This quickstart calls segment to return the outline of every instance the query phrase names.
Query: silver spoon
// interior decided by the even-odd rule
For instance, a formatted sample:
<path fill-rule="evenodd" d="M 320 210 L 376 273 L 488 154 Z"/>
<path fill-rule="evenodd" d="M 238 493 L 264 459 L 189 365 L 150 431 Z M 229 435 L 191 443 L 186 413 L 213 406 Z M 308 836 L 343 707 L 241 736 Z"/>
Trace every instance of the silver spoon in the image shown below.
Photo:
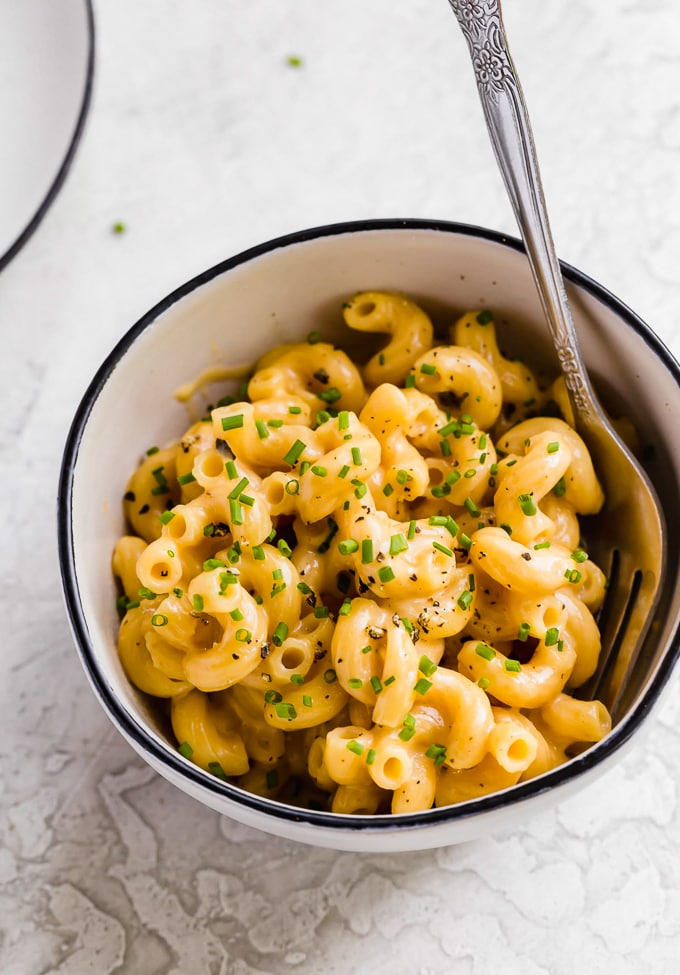
<path fill-rule="evenodd" d="M 449 0 L 469 47 L 474 72 L 491 142 L 517 219 L 551 336 L 566 382 L 577 429 L 590 450 L 607 497 L 603 513 L 597 516 L 597 535 L 589 541 L 590 553 L 609 575 L 609 587 L 599 621 L 602 637 L 602 648 L 597 672 L 578 694 L 603 700 L 615 720 L 623 714 L 636 690 L 632 679 L 658 599 L 665 560 L 665 522 L 655 491 L 642 469 L 611 427 L 596 398 L 583 361 L 549 224 L 532 133 L 522 91 L 510 56 L 499 0 Z"/>

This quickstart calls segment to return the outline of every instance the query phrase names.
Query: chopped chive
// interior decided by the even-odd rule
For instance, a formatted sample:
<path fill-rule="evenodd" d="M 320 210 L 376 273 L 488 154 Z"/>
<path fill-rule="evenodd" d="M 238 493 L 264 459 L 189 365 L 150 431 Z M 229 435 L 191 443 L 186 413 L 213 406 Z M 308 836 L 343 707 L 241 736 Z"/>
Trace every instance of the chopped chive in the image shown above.
<path fill-rule="evenodd" d="M 373 561 L 373 543 L 372 539 L 363 539 L 361 544 L 362 560 L 362 564 L 367 564 Z"/>
<path fill-rule="evenodd" d="M 480 516 L 481 512 L 479 508 L 472 498 L 468 496 L 465 500 L 464 504 L 466 508 L 471 515 L 476 518 Z"/>
<path fill-rule="evenodd" d="M 331 516 L 327 520 L 329 527 L 329 532 L 325 538 L 317 548 L 317 552 L 322 554 L 328 551 L 333 540 L 339 529 L 337 522 Z"/>
<path fill-rule="evenodd" d="M 196 481 L 195 475 L 191 472 L 189 472 L 184 474 L 178 475 L 177 480 L 179 484 L 183 486 Z"/>
<path fill-rule="evenodd" d="M 265 702 L 269 704 L 274 704 L 278 703 L 282 701 L 282 694 L 276 690 L 272 689 L 265 692 L 264 697 Z"/>
<path fill-rule="evenodd" d="M 370 765 L 374 764 L 376 757 L 376 752 L 375 748 L 370 748 L 367 753 L 366 758 L 366 765 Z"/>
<path fill-rule="evenodd" d="M 559 640 L 559 629 L 555 627 L 551 627 L 547 629 L 544 639 L 545 646 L 552 646 L 557 644 Z"/>
<path fill-rule="evenodd" d="M 409 523 L 409 527 L 407 533 L 407 539 L 412 540 L 415 536 L 417 525 L 416 520 L 411 519 Z"/>
<path fill-rule="evenodd" d="M 280 621 L 277 625 L 272 636 L 272 641 L 276 647 L 280 647 L 287 637 L 288 635 L 288 626 L 284 621 Z"/>
<path fill-rule="evenodd" d="M 273 429 L 278 429 L 282 427 L 284 422 L 282 419 L 268 419 L 267 422 L 267 426 Z"/>
<path fill-rule="evenodd" d="M 532 516 L 537 514 L 537 508 L 530 493 L 526 493 L 518 495 L 518 502 L 523 513 L 528 516 Z"/>
<path fill-rule="evenodd" d="M 170 511 L 165 511 L 159 515 L 159 519 L 163 525 L 168 524 L 175 516 L 174 512 Z"/>
<path fill-rule="evenodd" d="M 325 410 L 319 410 L 316 415 L 316 421 L 317 427 L 322 425 L 331 419 L 331 413 Z"/>
<path fill-rule="evenodd" d="M 249 479 L 247 477 L 243 476 L 237 484 L 228 495 L 228 499 L 238 499 L 240 495 L 249 483 Z"/>
<path fill-rule="evenodd" d="M 461 610 L 467 610 L 472 602 L 473 598 L 472 593 L 468 590 L 464 590 L 460 595 L 457 600 L 457 604 Z"/>
<path fill-rule="evenodd" d="M 292 415 L 298 415 L 302 412 L 302 408 L 300 406 L 296 405 L 292 405 L 288 407 L 288 413 Z"/>
<path fill-rule="evenodd" d="M 337 672 L 332 668 L 330 668 L 324 671 L 323 678 L 326 683 L 329 684 L 336 682 L 337 678 Z"/>
<path fill-rule="evenodd" d="M 210 571 L 216 568 L 226 568 L 226 563 L 221 559 L 215 558 L 211 558 L 204 561 L 203 564 L 203 571 Z"/>
<path fill-rule="evenodd" d="M 408 389 L 409 388 L 415 388 L 416 384 L 416 379 L 415 374 L 411 373 L 406 375 L 404 381 L 404 388 Z"/>
<path fill-rule="evenodd" d="M 451 448 L 449 442 L 446 440 L 441 440 L 439 444 L 442 457 L 447 457 L 451 456 Z"/>
<path fill-rule="evenodd" d="M 297 439 L 285 455 L 283 459 L 289 466 L 294 466 L 307 446 L 303 441 Z"/>
<path fill-rule="evenodd" d="M 389 686 L 390 685 L 396 681 L 396 676 L 392 675 L 391 675 L 385 679 L 383 683 L 385 687 Z"/>
<path fill-rule="evenodd" d="M 472 540 L 465 532 L 461 532 L 459 536 L 459 545 L 468 552 L 472 545 Z"/>
<path fill-rule="evenodd" d="M 338 547 L 340 554 L 344 555 L 348 555 L 358 551 L 359 545 L 357 541 L 353 539 L 346 539 L 339 542 Z"/>
<path fill-rule="evenodd" d="M 303 702 L 303 706 L 310 708 L 314 705 L 313 704 L 312 697 L 309 695 L 303 695 L 302 702 Z"/>
<path fill-rule="evenodd" d="M 359 466 L 362 464 L 362 460 L 361 451 L 359 447 L 353 446 L 351 450 L 352 459 L 355 466 Z"/>
<path fill-rule="evenodd" d="M 243 510 L 241 505 L 237 499 L 229 499 L 230 510 L 230 514 L 232 525 L 243 525 Z"/>
<path fill-rule="evenodd" d="M 279 539 L 277 543 L 277 547 L 279 551 L 284 557 L 289 558 L 292 556 L 292 550 L 288 544 L 284 539 Z"/>
<path fill-rule="evenodd" d="M 370 644 L 365 646 L 361 649 L 361 654 L 366 654 L 368 653 L 372 650 L 372 646 Z"/>
<path fill-rule="evenodd" d="M 455 419 L 450 421 L 444 426 L 440 428 L 438 432 L 440 437 L 445 438 L 458 431 L 459 427 L 459 422 Z"/>
<path fill-rule="evenodd" d="M 228 586 L 238 583 L 238 577 L 231 572 L 227 571 L 220 574 L 220 594 L 224 594 Z"/>
<path fill-rule="evenodd" d="M 352 483 L 356 485 L 354 493 L 356 498 L 360 499 L 366 495 L 367 491 L 367 486 L 363 482 L 353 479 Z"/>
<path fill-rule="evenodd" d="M 225 462 L 225 469 L 229 478 L 233 480 L 238 476 L 238 472 L 234 460 L 229 460 Z"/>
<path fill-rule="evenodd" d="M 548 454 L 556 453 L 559 449 L 559 442 L 554 441 L 547 444 L 547 448 L 546 449 Z"/>
<path fill-rule="evenodd" d="M 488 660 L 492 660 L 496 655 L 496 651 L 491 647 L 483 643 L 478 643 L 475 648 L 475 653 L 484 659 Z"/>
<path fill-rule="evenodd" d="M 576 549 L 571 553 L 570 558 L 577 563 L 582 563 L 588 560 L 588 553 L 581 549 Z"/>
<path fill-rule="evenodd" d="M 244 613 L 239 609 L 237 608 L 229 612 L 230 617 L 236 622 L 241 622 L 244 618 Z"/>
<path fill-rule="evenodd" d="M 312 594 L 312 590 L 306 582 L 300 581 L 302 582 L 297 583 L 297 589 L 306 596 Z"/>
<path fill-rule="evenodd" d="M 378 577 L 382 583 L 387 583 L 395 579 L 395 574 L 391 566 L 382 566 L 378 571 Z"/>
<path fill-rule="evenodd" d="M 377 675 L 370 678 L 370 683 L 373 691 L 377 696 L 382 690 L 382 684 L 380 679 Z"/>
<path fill-rule="evenodd" d="M 321 340 L 321 334 L 318 330 L 314 330 L 309 332 L 307 336 L 307 340 L 308 344 L 318 344 Z"/>
<path fill-rule="evenodd" d="M 425 375 L 433 376 L 436 375 L 436 368 L 434 364 L 427 363 L 423 363 L 420 367 L 420 372 Z"/>
<path fill-rule="evenodd" d="M 442 765 L 446 759 L 447 749 L 445 745 L 441 744 L 433 743 L 428 748 L 425 753 L 425 757 L 432 759 L 434 763 L 437 767 Z"/>
<path fill-rule="evenodd" d="M 352 600 L 350 598 L 346 598 L 340 606 L 338 611 L 338 615 L 343 616 L 348 616 L 350 613 L 352 604 Z"/>
<path fill-rule="evenodd" d="M 202 595 L 198 594 L 194 594 L 192 598 L 193 608 L 198 612 L 202 612 L 204 607 L 204 599 Z"/>
<path fill-rule="evenodd" d="M 250 643 L 252 639 L 252 632 L 245 628 L 241 628 L 236 631 L 235 635 L 235 639 L 239 642 Z"/>
<path fill-rule="evenodd" d="M 454 554 L 453 551 L 446 546 L 440 543 L 435 541 L 433 544 L 433 548 L 445 555 L 452 558 Z"/>
<path fill-rule="evenodd" d="M 260 561 L 265 560 L 266 556 L 263 546 L 258 544 L 253 546 L 252 549 L 253 558 Z"/>
<path fill-rule="evenodd" d="M 326 477 L 328 473 L 327 467 L 320 465 L 313 465 L 311 468 L 312 473 L 320 477 Z"/>
<path fill-rule="evenodd" d="M 441 483 L 443 484 L 436 485 L 431 488 L 431 492 L 432 496 L 436 498 L 440 498 L 449 495 L 451 492 L 451 487 L 446 483 Z"/>
<path fill-rule="evenodd" d="M 314 617 L 320 619 L 329 617 L 330 613 L 328 606 L 323 605 L 319 605 L 314 607 Z"/>
<path fill-rule="evenodd" d="M 244 423 L 244 415 L 242 413 L 221 418 L 221 423 L 223 431 L 227 431 L 243 427 Z"/>
<path fill-rule="evenodd" d="M 488 689 L 491 683 L 490 679 L 487 677 L 482 677 L 478 680 L 477 685 L 483 690 Z"/>
<path fill-rule="evenodd" d="M 292 703 L 282 701 L 275 704 L 275 710 L 278 717 L 290 721 L 297 717 L 296 709 Z"/>
<path fill-rule="evenodd" d="M 431 676 L 437 671 L 438 667 L 430 658 L 424 655 L 420 658 L 418 667 L 419 671 L 427 677 Z"/>
<path fill-rule="evenodd" d="M 349 465 L 343 465 L 343 467 L 338 471 L 338 475 L 337 476 L 341 478 L 345 478 L 349 472 L 351 470 L 350 469 Z"/>
<path fill-rule="evenodd" d="M 382 490 L 383 496 L 387 497 L 391 496 L 394 492 L 394 488 L 390 483 L 386 483 Z"/>
<path fill-rule="evenodd" d="M 349 428 L 349 413 L 345 410 L 341 410 L 338 415 L 338 428 L 340 431 L 345 430 Z"/>
<path fill-rule="evenodd" d="M 508 672 L 514 672 L 516 673 L 521 672 L 521 664 L 519 661 L 512 659 L 506 659 L 504 662 L 504 669 Z"/>
<path fill-rule="evenodd" d="M 409 480 L 409 474 L 407 470 L 403 469 L 399 469 L 396 474 L 396 479 L 398 484 L 402 486 Z"/>
<path fill-rule="evenodd" d="M 419 678 L 414 686 L 414 691 L 420 695 L 426 694 L 428 690 L 432 687 L 432 682 L 425 678 Z"/>
<path fill-rule="evenodd" d="M 255 420 L 255 424 L 259 439 L 265 439 L 269 437 L 270 433 L 264 421 L 260 418 Z"/>
<path fill-rule="evenodd" d="M 291 495 L 295 495 L 299 493 L 299 481 L 294 478 L 287 481 L 285 486 L 285 490 L 287 494 Z"/>
<path fill-rule="evenodd" d="M 556 483 L 552 489 L 553 493 L 556 497 L 562 497 L 566 492 L 566 481 L 563 475 Z"/>
<path fill-rule="evenodd" d="M 316 394 L 318 398 L 329 404 L 336 402 L 342 397 L 341 391 L 336 387 L 331 387 L 321 391 Z"/>
<path fill-rule="evenodd" d="M 481 325 L 485 325 L 490 323 L 494 321 L 494 318 L 492 312 L 488 310 L 483 310 L 476 315 L 476 319 L 477 323 Z"/>
<path fill-rule="evenodd" d="M 351 739 L 353 740 L 348 741 L 346 746 L 348 750 L 352 752 L 357 755 L 363 754 L 365 746 L 355 739 Z"/>
<path fill-rule="evenodd" d="M 391 556 L 395 556 L 400 553 L 408 549 L 408 543 L 405 537 L 402 533 L 398 533 L 391 536 L 390 541 L 390 547 L 389 551 Z"/>
<path fill-rule="evenodd" d="M 452 470 L 446 475 L 445 479 L 445 483 L 450 486 L 452 486 L 460 480 L 461 476 L 460 472 L 456 470 Z"/>
<path fill-rule="evenodd" d="M 208 765 L 208 770 L 214 775 L 218 778 L 226 781 L 227 777 L 223 769 L 221 764 L 218 762 L 209 762 Z"/>
<path fill-rule="evenodd" d="M 168 617 L 164 614 L 156 613 L 151 618 L 151 624 L 156 627 L 162 627 L 167 625 L 169 621 Z"/>
<path fill-rule="evenodd" d="M 183 596 L 183 591 L 180 587 L 176 587 L 172 590 L 174 595 L 178 598 L 182 598 Z"/>
<path fill-rule="evenodd" d="M 543 541 L 545 542 L 538 543 L 534 545 L 534 550 L 538 550 L 547 549 L 551 547 L 551 545 L 550 541 Z"/>
<path fill-rule="evenodd" d="M 348 681 L 348 686 L 354 689 L 361 689 L 363 686 L 363 680 L 358 678 L 350 678 Z"/>
<path fill-rule="evenodd" d="M 580 570 L 576 569 L 567 569 L 564 574 L 565 578 L 572 584 L 578 584 L 582 578 L 582 574 Z"/>
<path fill-rule="evenodd" d="M 415 633 L 415 629 L 411 621 L 408 617 L 401 617 L 401 621 L 405 629 L 411 636 Z"/>
<path fill-rule="evenodd" d="M 518 630 L 517 639 L 522 642 L 526 641 L 530 633 L 531 628 L 529 622 L 524 621 L 520 625 Z"/>
<path fill-rule="evenodd" d="M 193 747 L 187 741 L 183 741 L 179 746 L 178 750 L 182 756 L 188 759 L 193 755 Z"/>

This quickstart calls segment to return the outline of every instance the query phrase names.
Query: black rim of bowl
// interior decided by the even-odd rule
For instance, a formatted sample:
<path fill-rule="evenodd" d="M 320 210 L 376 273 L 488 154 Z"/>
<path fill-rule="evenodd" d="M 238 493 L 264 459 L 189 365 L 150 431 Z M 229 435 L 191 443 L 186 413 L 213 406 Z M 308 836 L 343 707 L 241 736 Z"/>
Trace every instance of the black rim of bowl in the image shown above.
<path fill-rule="evenodd" d="M 274 250 L 329 236 L 385 230 L 426 231 L 480 238 L 521 252 L 525 250 L 521 240 L 492 230 L 462 223 L 405 218 L 354 221 L 317 227 L 279 237 L 241 252 L 194 277 L 160 301 L 123 335 L 96 373 L 79 404 L 67 438 L 58 489 L 58 543 L 61 575 L 67 610 L 81 660 L 92 685 L 113 722 L 132 741 L 155 760 L 200 789 L 274 818 L 337 830 L 385 832 L 451 823 L 513 806 L 574 780 L 601 764 L 627 742 L 649 713 L 672 672 L 679 644 L 679 626 L 671 637 L 671 646 L 636 708 L 601 743 L 548 773 L 505 790 L 454 805 L 405 814 L 348 815 L 303 808 L 264 798 L 221 780 L 186 761 L 170 747 L 161 744 L 119 704 L 97 662 L 80 599 L 74 559 L 71 517 L 73 484 L 80 443 L 90 413 L 109 375 L 141 332 L 178 301 L 217 276 Z M 680 385 L 680 366 L 656 334 L 625 304 L 582 272 L 561 261 L 564 278 L 592 295 L 626 321 L 643 339 Z"/>
<path fill-rule="evenodd" d="M 92 0 L 83 0 L 87 25 L 88 39 L 88 52 L 86 65 L 85 82 L 79 111 L 67 150 L 56 174 L 43 199 L 25 227 L 5 252 L 0 255 L 0 270 L 10 263 L 37 229 L 59 192 L 70 169 L 83 132 L 91 101 L 94 75 L 95 45 L 95 27 Z"/>

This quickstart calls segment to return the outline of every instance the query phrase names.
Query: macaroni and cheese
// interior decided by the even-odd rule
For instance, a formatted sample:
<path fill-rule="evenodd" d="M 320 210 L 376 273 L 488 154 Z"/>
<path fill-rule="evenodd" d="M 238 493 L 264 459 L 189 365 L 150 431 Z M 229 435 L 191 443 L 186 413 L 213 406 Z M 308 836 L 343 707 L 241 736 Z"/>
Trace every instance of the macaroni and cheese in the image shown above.
<path fill-rule="evenodd" d="M 129 531 L 116 545 L 112 565 L 121 587 L 118 647 L 123 668 L 137 689 L 164 701 L 180 754 L 207 771 L 263 796 L 344 814 L 406 813 L 459 802 L 537 776 L 608 733 L 611 721 L 604 705 L 571 694 L 595 672 L 601 643 L 595 616 L 604 596 L 605 576 L 583 548 L 578 516 L 597 514 L 605 500 L 585 444 L 556 407 L 567 402 L 561 379 L 544 389 L 528 365 L 504 357 L 491 311 L 470 311 L 455 321 L 445 342 L 437 339 L 426 311 L 401 294 L 365 291 L 346 302 L 341 311 L 349 328 L 386 337 L 381 348 L 362 366 L 317 334 L 265 353 L 236 397 L 225 397 L 173 444 L 150 448 L 129 481 L 123 504 Z"/>

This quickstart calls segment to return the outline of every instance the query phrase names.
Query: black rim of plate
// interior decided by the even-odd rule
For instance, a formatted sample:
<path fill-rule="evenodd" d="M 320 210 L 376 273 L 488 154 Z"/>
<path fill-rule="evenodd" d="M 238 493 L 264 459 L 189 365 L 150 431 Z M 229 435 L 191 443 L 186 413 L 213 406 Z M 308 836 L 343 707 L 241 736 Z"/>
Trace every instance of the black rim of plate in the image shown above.
<path fill-rule="evenodd" d="M 95 47 L 95 26 L 92 0 L 83 0 L 88 34 L 88 50 L 85 75 L 85 82 L 80 107 L 66 153 L 43 199 L 23 230 L 0 258 L 0 271 L 10 263 L 37 229 L 59 192 L 70 169 L 83 132 L 91 101 L 94 75 Z"/>
<path fill-rule="evenodd" d="M 282 236 L 244 251 L 199 274 L 165 297 L 128 330 L 104 361 L 88 387 L 75 414 L 65 446 L 57 500 L 60 569 L 67 610 L 81 660 L 94 689 L 115 725 L 152 758 L 200 789 L 274 818 L 342 831 L 392 832 L 466 820 L 475 816 L 514 806 L 576 779 L 603 762 L 627 742 L 651 710 L 673 669 L 679 644 L 677 627 L 671 639 L 673 652 L 668 652 L 634 712 L 621 722 L 603 742 L 542 776 L 504 790 L 454 805 L 412 813 L 368 815 L 339 814 L 296 807 L 249 793 L 204 771 L 181 758 L 178 752 L 157 742 L 116 700 L 95 657 L 80 599 L 74 559 L 71 517 L 73 484 L 80 443 L 90 413 L 109 375 L 141 332 L 178 301 L 221 274 L 269 252 L 329 236 L 378 231 L 424 231 L 480 238 L 521 252 L 525 250 L 521 240 L 493 230 L 454 222 L 406 218 L 353 221 L 317 227 Z M 592 295 L 626 321 L 644 340 L 680 385 L 680 366 L 656 334 L 625 304 L 582 272 L 561 261 L 564 278 Z"/>

